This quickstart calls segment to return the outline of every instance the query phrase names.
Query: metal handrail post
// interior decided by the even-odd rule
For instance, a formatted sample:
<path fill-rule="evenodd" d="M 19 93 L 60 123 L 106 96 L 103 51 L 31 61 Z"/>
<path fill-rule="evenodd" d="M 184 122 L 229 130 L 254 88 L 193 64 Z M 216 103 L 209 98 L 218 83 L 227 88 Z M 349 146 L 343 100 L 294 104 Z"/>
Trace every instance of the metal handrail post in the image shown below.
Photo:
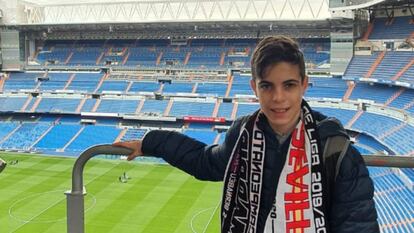
<path fill-rule="evenodd" d="M 128 148 L 117 147 L 110 145 L 98 145 L 89 148 L 82 153 L 77 159 L 74 165 L 72 172 L 72 189 L 66 192 L 65 192 L 67 199 L 67 233 L 84 233 L 84 197 L 86 194 L 86 190 L 83 186 L 83 170 L 85 165 L 88 160 L 97 155 L 105 154 L 118 155 L 128 155 L 132 152 Z"/>

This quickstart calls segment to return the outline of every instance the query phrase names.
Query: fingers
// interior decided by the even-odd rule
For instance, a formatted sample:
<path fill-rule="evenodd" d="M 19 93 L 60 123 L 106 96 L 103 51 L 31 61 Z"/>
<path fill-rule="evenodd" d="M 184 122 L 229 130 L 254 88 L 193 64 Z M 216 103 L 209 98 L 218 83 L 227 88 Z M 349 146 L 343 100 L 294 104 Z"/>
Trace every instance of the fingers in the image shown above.
<path fill-rule="evenodd" d="M 129 155 L 128 154 L 127 161 L 130 161 L 136 158 L 137 156 L 139 156 L 134 153 L 133 153 Z"/>
<path fill-rule="evenodd" d="M 111 145 L 113 146 L 117 146 L 119 147 L 123 146 L 123 142 L 116 142 Z"/>
<path fill-rule="evenodd" d="M 117 142 L 112 144 L 112 146 L 122 147 L 130 149 L 135 150 L 135 147 L 133 141 L 126 141 L 124 142 Z"/>
<path fill-rule="evenodd" d="M 118 142 L 111 144 L 114 146 L 122 147 L 127 148 L 132 150 L 132 153 L 129 154 L 127 158 L 128 161 L 130 161 L 139 156 L 143 154 L 141 150 L 141 141 L 139 140 L 135 140 L 137 141 L 132 141 Z"/>

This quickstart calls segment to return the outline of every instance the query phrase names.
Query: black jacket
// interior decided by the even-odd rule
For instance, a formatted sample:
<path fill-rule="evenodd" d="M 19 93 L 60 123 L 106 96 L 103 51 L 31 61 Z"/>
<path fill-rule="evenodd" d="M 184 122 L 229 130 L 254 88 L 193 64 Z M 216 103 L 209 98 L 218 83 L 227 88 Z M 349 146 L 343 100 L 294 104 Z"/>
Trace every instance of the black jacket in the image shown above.
<path fill-rule="evenodd" d="M 222 181 L 228 161 L 240 131 L 242 124 L 247 120 L 247 116 L 236 120 L 227 132 L 224 143 L 220 145 L 207 145 L 177 132 L 157 130 L 151 131 L 144 136 L 142 149 L 145 154 L 160 157 L 172 165 L 201 180 L 216 181 Z M 331 200 L 329 221 L 331 232 L 338 233 L 375 233 L 379 232 L 377 217 L 373 196 L 374 190 L 372 181 L 369 176 L 368 171 L 360 154 L 354 147 L 350 146 L 342 162 L 338 177 L 330 196 Z M 266 134 L 266 153 L 273 156 L 265 156 L 263 191 L 264 197 L 261 201 L 261 206 L 264 210 L 258 220 L 258 232 L 262 232 L 276 195 L 277 181 L 284 165 L 288 148 L 290 143 L 288 138 L 281 146 L 263 114 L 259 119 L 258 127 Z M 347 134 L 341 125 L 331 123 L 318 125 L 318 130 L 323 149 L 327 137 L 340 134 Z M 315 118 L 320 121 L 326 117 L 314 111 Z"/>

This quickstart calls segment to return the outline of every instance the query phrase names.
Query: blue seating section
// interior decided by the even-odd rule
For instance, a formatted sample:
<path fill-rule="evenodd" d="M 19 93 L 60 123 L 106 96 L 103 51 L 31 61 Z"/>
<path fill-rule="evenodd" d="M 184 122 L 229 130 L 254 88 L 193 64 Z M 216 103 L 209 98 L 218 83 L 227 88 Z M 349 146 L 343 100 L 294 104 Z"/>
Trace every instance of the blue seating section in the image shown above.
<path fill-rule="evenodd" d="M 47 78 L 48 76 L 49 80 L 41 81 L 41 84 L 39 88 L 42 91 L 46 91 L 63 90 L 67 82 L 72 74 L 70 73 L 48 73 Z"/>
<path fill-rule="evenodd" d="M 383 145 L 371 137 L 364 134 L 359 134 L 356 139 L 356 144 L 358 145 L 362 145 L 371 149 L 368 154 L 377 153 L 381 152 L 382 154 L 385 150 L 388 154 L 388 149 Z"/>
<path fill-rule="evenodd" d="M 413 151 L 414 146 L 414 142 L 413 137 L 414 127 L 410 125 L 405 125 L 404 127 L 393 133 L 383 139 L 386 145 L 390 147 L 395 149 L 397 153 L 402 154 L 407 154 Z"/>
<path fill-rule="evenodd" d="M 103 52 L 101 49 L 101 53 L 99 56 L 103 55 L 99 63 L 99 64 L 103 65 L 107 65 L 109 61 L 112 65 L 122 65 L 122 64 L 124 60 L 127 55 L 127 47 L 129 47 L 132 45 L 132 41 L 120 40 L 108 40 L 107 42 L 110 46 L 111 47 L 103 46 L 106 47 Z"/>
<path fill-rule="evenodd" d="M 24 111 L 25 112 L 32 112 L 32 109 L 37 101 L 38 101 L 38 98 L 31 98 L 31 100 L 30 100 L 28 105 L 26 107 Z M 22 108 L 23 106 L 26 101 L 26 100 L 22 103 Z"/>
<path fill-rule="evenodd" d="M 414 83 L 414 65 L 411 66 L 411 67 L 402 74 L 398 80 L 399 81 L 410 83 Z"/>
<path fill-rule="evenodd" d="M 391 102 L 389 106 L 394 107 L 400 109 L 404 109 L 406 105 L 413 101 L 414 101 L 414 90 L 410 89 L 405 89 L 404 92 L 393 101 Z M 414 108 L 410 108 L 412 109 L 409 109 L 407 110 L 413 114 L 414 114 Z"/>
<path fill-rule="evenodd" d="M 217 116 L 220 117 L 224 117 L 230 120 L 233 109 L 233 103 L 229 103 L 223 102 L 224 103 L 220 103 Z"/>
<path fill-rule="evenodd" d="M 409 189 L 389 168 L 369 168 L 370 174 L 374 181 L 375 190 L 374 195 L 379 221 L 381 232 L 388 232 L 392 233 L 397 232 L 413 232 L 414 228 L 412 217 L 414 213 L 414 192 Z"/>
<path fill-rule="evenodd" d="M 142 139 L 145 134 L 148 131 L 145 129 L 143 129 L 129 128 L 125 134 L 122 138 L 121 141 L 126 141 Z"/>
<path fill-rule="evenodd" d="M 96 88 L 99 82 L 103 75 L 104 74 L 96 73 L 77 73 L 74 78 L 70 84 L 67 88 L 68 90 L 72 90 L 84 92 L 93 92 Z"/>
<path fill-rule="evenodd" d="M 169 115 L 172 116 L 180 117 L 187 116 L 200 116 L 211 117 L 215 106 L 215 103 L 208 103 L 188 102 L 184 102 L 174 101 L 171 109 Z"/>
<path fill-rule="evenodd" d="M 140 112 L 142 113 L 146 112 L 147 113 L 156 113 L 162 116 L 168 104 L 168 101 L 164 100 L 145 100 L 144 104 Z"/>
<path fill-rule="evenodd" d="M 76 134 L 81 128 L 81 125 L 75 124 L 56 124 L 34 147 L 35 149 L 40 150 L 45 150 L 47 151 L 60 149 L 64 147 Z"/>
<path fill-rule="evenodd" d="M 355 99 L 353 100 L 362 99 L 372 100 L 378 103 L 385 103 L 394 93 L 398 91 L 399 88 L 395 87 L 391 87 L 384 85 L 379 84 L 375 85 L 371 85 L 364 83 L 357 83 L 350 97 L 350 99 Z"/>
<path fill-rule="evenodd" d="M 74 113 L 76 110 L 80 102 L 80 99 L 75 99 L 55 98 L 42 98 L 38 106 L 35 111 L 38 112 L 57 112 Z"/>
<path fill-rule="evenodd" d="M 28 150 L 30 147 L 50 126 L 49 124 L 41 123 L 23 123 L 12 135 L 0 144 L 0 148 L 9 149 L 21 149 Z"/>
<path fill-rule="evenodd" d="M 388 131 L 394 127 L 398 126 L 401 122 L 395 119 L 371 113 L 365 112 L 364 112 L 353 125 L 352 128 L 356 129 L 362 132 L 367 132 L 371 134 L 371 135 L 378 136 L 382 134 L 383 133 Z"/>
<path fill-rule="evenodd" d="M 53 49 L 52 47 L 55 45 L 51 45 L 38 53 L 37 59 L 38 63 L 42 64 L 55 65 L 64 65 L 64 63 L 68 57 L 71 52 L 70 48 L 65 48 L 65 47 Z M 66 46 L 73 43 L 73 41 L 67 41 L 68 44 L 61 46 Z"/>
<path fill-rule="evenodd" d="M 217 134 L 215 131 L 200 130 L 196 130 L 188 129 L 189 130 L 185 130 L 183 133 L 188 136 L 196 139 L 208 145 L 213 143 Z"/>
<path fill-rule="evenodd" d="M 121 130 L 113 126 L 90 125 L 86 125 L 83 130 L 78 136 L 66 149 L 66 151 L 76 152 L 80 152 L 94 145 L 101 144 L 108 144 L 113 143 L 119 134 Z"/>
<path fill-rule="evenodd" d="M 412 168 L 401 168 L 400 170 L 409 180 L 410 181 L 413 183 L 414 183 L 414 169 Z"/>
<path fill-rule="evenodd" d="M 209 68 L 216 68 L 220 67 L 220 60 L 223 52 L 224 54 L 226 50 L 226 49 L 222 47 L 208 46 L 210 47 L 204 47 L 200 50 L 196 49 L 192 51 L 191 56 L 187 64 L 187 66 L 195 68 L 200 68 L 200 69 L 208 67 Z"/>
<path fill-rule="evenodd" d="M 183 64 L 186 56 L 186 51 L 182 49 L 180 51 L 180 47 L 175 47 L 177 48 L 169 48 L 163 49 L 163 52 L 161 60 L 160 59 L 160 64 L 167 65 L 168 65 L 169 62 L 173 63 L 175 66 L 179 66 Z"/>
<path fill-rule="evenodd" d="M 414 56 L 414 52 L 402 51 L 394 51 L 396 52 L 389 51 L 391 52 L 386 52 L 384 58 L 376 68 L 374 72 L 372 73 L 371 78 L 373 78 L 385 80 L 390 80 L 403 68 L 409 63 Z M 412 79 L 411 82 L 413 81 Z"/>
<path fill-rule="evenodd" d="M 377 58 L 379 54 L 377 51 L 370 56 L 368 55 L 354 55 L 345 72 L 344 77 L 362 78 L 368 72 L 370 68 Z"/>
<path fill-rule="evenodd" d="M 158 83 L 154 82 L 134 82 L 131 87 L 129 91 L 130 92 L 155 92 L 159 90 L 160 86 Z"/>
<path fill-rule="evenodd" d="M 20 111 L 27 99 L 26 97 L 10 97 L 6 98 L 4 97 L 0 97 L 0 111 L 6 112 L 9 111 Z"/>
<path fill-rule="evenodd" d="M 36 81 L 36 77 L 43 77 L 43 73 L 11 73 L 9 78 L 5 81 L 4 87 L 4 91 L 9 91 L 27 89 L 35 89 L 36 85 L 37 85 Z"/>
<path fill-rule="evenodd" d="M 238 117 L 254 113 L 254 112 L 260 108 L 258 103 L 252 104 L 245 104 L 239 103 L 238 106 L 236 114 L 236 118 L 238 118 Z"/>
<path fill-rule="evenodd" d="M 124 80 L 120 81 L 106 80 L 108 81 L 104 81 L 98 91 L 98 92 L 109 91 L 117 91 L 124 92 L 126 89 L 129 83 L 128 82 Z"/>
<path fill-rule="evenodd" d="M 305 97 L 310 98 L 333 98 L 342 99 L 347 89 L 347 87 L 346 82 L 341 79 L 335 78 L 319 78 L 311 77 L 310 82 L 313 85 L 309 85 L 307 90 L 305 94 Z"/>
<path fill-rule="evenodd" d="M 405 66 L 411 62 L 411 60 L 414 56 L 414 51 L 387 51 L 384 57 L 369 78 L 385 82 L 398 81 L 405 82 L 410 84 L 414 84 L 414 66 L 410 66 L 400 77 L 394 78 Z M 367 55 L 354 55 L 344 74 L 344 78 L 363 78 L 364 76 L 369 70 L 377 58 L 380 52 L 374 52 L 371 56 Z"/>
<path fill-rule="evenodd" d="M 362 132 L 366 132 L 372 135 L 377 137 L 401 124 L 401 122 L 395 119 L 375 114 L 365 112 L 361 116 L 354 124 L 352 128 L 356 129 Z M 412 152 L 414 147 L 414 143 L 412 140 L 412 132 L 414 132 L 414 126 L 406 125 L 400 129 L 385 137 L 382 141 L 385 145 L 391 148 L 399 154 L 406 154 Z"/>
<path fill-rule="evenodd" d="M 226 56 L 224 63 L 226 66 L 233 67 L 242 67 L 246 68 L 250 67 L 250 61 L 251 57 L 246 55 L 242 55 L 236 56 L 238 55 L 231 55 L 233 56 L 227 55 L 229 56 Z"/>
<path fill-rule="evenodd" d="M 376 39 L 404 39 L 409 38 L 412 32 L 414 32 L 414 24 L 409 24 L 413 17 L 407 16 L 403 17 L 397 17 L 393 18 L 393 20 L 392 24 L 386 26 L 387 18 L 376 18 L 374 22 L 374 27 L 369 37 L 369 39 L 375 40 Z"/>
<path fill-rule="evenodd" d="M 102 47 L 98 48 L 99 47 L 84 47 L 86 48 L 82 48 L 74 50 L 72 56 L 68 62 L 67 65 L 89 65 L 91 66 L 96 65 L 97 58 L 99 57 L 102 51 Z"/>
<path fill-rule="evenodd" d="M 248 82 L 246 84 L 238 83 L 234 83 L 232 84 L 232 88 L 229 95 L 231 97 L 237 97 L 237 95 L 254 95 L 254 93 L 250 86 Z"/>
<path fill-rule="evenodd" d="M 356 111 L 344 109 L 325 108 L 318 107 L 314 107 L 313 109 L 329 117 L 334 117 L 338 119 L 344 125 L 346 125 L 353 117 L 356 113 Z"/>
<path fill-rule="evenodd" d="M 1 140 L 5 137 L 17 127 L 19 125 L 15 122 L 0 122 L 0 140 Z"/>
<path fill-rule="evenodd" d="M 227 83 L 198 83 L 197 86 L 196 93 L 201 94 L 203 94 L 215 96 L 224 97 L 227 89 Z"/>
<path fill-rule="evenodd" d="M 125 113 L 131 114 L 135 113 L 136 110 L 139 103 L 139 100 L 124 100 L 106 99 L 102 99 L 100 104 L 96 112 L 109 113 L 122 113 L 127 114 Z"/>
<path fill-rule="evenodd" d="M 229 96 L 232 97 L 234 97 L 241 94 L 242 95 L 254 95 L 254 93 L 251 88 L 250 85 L 251 76 L 242 76 L 235 74 L 233 78 L 233 81 Z"/>
<path fill-rule="evenodd" d="M 170 83 L 172 84 L 165 83 L 163 87 L 163 93 L 191 93 L 194 85 L 194 83 Z"/>
<path fill-rule="evenodd" d="M 179 46 L 171 45 L 169 40 L 121 40 L 117 41 L 113 40 L 79 41 L 47 41 L 47 46 L 44 46 L 37 57 L 38 64 L 46 64 L 49 66 L 59 65 L 74 66 L 99 66 L 106 65 L 110 62 L 111 66 L 148 67 L 183 67 L 183 66 L 200 69 L 210 69 L 232 67 L 249 67 L 252 52 L 257 42 L 256 39 L 194 39 L 188 41 L 187 46 Z M 307 64 L 312 64 L 312 67 L 329 62 L 330 54 L 330 41 L 325 39 L 301 39 L 299 42 Z M 186 61 L 187 55 L 189 59 Z"/>
<path fill-rule="evenodd" d="M 92 112 L 92 110 L 94 106 L 96 103 L 97 99 L 87 99 L 82 107 L 81 112 Z"/>
<path fill-rule="evenodd" d="M 75 117 L 62 119 L 57 125 L 52 128 L 52 130 L 34 147 L 38 149 L 56 149 L 62 147 L 72 138 L 75 133 L 79 131 L 80 126 L 72 123 L 79 123 L 79 118 Z M 50 125 L 50 121 L 55 121 L 55 119 L 45 117 L 41 119 L 43 123 L 25 123 L 11 136 L 14 138 L 20 138 L 25 137 L 32 138 L 32 142 L 46 130 Z M 404 148 L 400 145 L 408 145 L 404 153 L 410 152 L 414 146 L 410 139 L 409 133 L 414 131 L 414 127 L 408 125 L 385 138 L 385 143 L 392 148 L 396 148 L 399 153 L 398 149 Z M 360 134 L 357 138 L 357 145 L 360 144 L 371 153 L 377 152 L 388 151 L 388 149 L 374 140 L 364 134 Z M 3 130 L 0 138 L 4 137 L 16 128 L 17 124 L 12 122 L 12 123 L 5 122 L 1 126 Z M 382 116 L 375 116 L 374 121 L 378 121 L 383 126 L 390 128 L 394 127 L 396 123 L 391 125 L 382 119 Z M 361 130 L 360 125 L 368 125 L 365 123 L 358 123 L 358 120 L 353 127 Z M 57 140 L 57 137 L 60 144 L 54 147 L 50 145 L 47 148 L 47 145 Z M 375 136 L 384 131 L 379 130 L 377 131 L 369 131 L 367 132 Z M 39 131 L 33 136 L 27 136 L 30 130 Z M 364 116 L 374 115 L 376 114 L 364 113 L 359 120 L 364 121 Z M 3 148 L 11 148 L 10 144 L 14 142 L 7 144 L 2 144 Z M 100 122 L 115 125 L 117 122 Z M 27 144 L 26 147 L 20 147 L 27 149 Z M 399 147 L 395 145 L 399 143 Z M 211 126 L 206 127 L 211 129 Z M 12 148 L 19 148 L 15 146 Z"/>
<path fill-rule="evenodd" d="M 130 66 L 143 66 L 152 67 L 156 66 L 156 61 L 159 55 L 159 52 L 157 51 L 152 47 L 140 47 L 136 48 L 129 48 L 129 56 L 127 61 L 125 65 Z"/>

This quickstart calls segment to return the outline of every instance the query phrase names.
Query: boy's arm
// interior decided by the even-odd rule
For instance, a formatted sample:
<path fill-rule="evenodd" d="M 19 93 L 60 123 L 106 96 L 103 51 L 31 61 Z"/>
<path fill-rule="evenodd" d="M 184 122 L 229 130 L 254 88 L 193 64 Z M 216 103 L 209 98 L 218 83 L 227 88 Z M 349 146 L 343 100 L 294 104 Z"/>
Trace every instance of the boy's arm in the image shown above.
<path fill-rule="evenodd" d="M 231 127 L 227 133 L 226 138 L 224 143 L 220 145 L 207 145 L 203 143 L 178 132 L 157 130 L 151 131 L 143 138 L 143 150 L 144 154 L 151 155 L 162 158 L 170 164 L 201 180 L 218 181 L 223 180 L 225 170 L 233 147 L 238 135 L 235 128 Z"/>
<path fill-rule="evenodd" d="M 331 195 L 332 201 L 330 213 L 330 224 L 332 232 L 337 233 L 352 233 L 356 232 L 371 233 L 379 233 L 379 228 L 377 220 L 377 214 L 373 198 L 374 192 L 374 186 L 364 162 L 359 152 L 352 146 L 350 146 L 342 161 L 333 192 Z"/>
<path fill-rule="evenodd" d="M 224 143 L 220 145 L 208 145 L 175 131 L 155 130 L 148 132 L 142 140 L 116 143 L 113 145 L 128 147 L 134 151 L 128 158 L 128 161 L 138 156 L 144 155 L 154 156 L 162 158 L 170 164 L 201 180 L 218 181 L 223 180 L 226 166 L 240 131 L 241 121 L 235 121 L 226 133 L 226 137 Z"/>

